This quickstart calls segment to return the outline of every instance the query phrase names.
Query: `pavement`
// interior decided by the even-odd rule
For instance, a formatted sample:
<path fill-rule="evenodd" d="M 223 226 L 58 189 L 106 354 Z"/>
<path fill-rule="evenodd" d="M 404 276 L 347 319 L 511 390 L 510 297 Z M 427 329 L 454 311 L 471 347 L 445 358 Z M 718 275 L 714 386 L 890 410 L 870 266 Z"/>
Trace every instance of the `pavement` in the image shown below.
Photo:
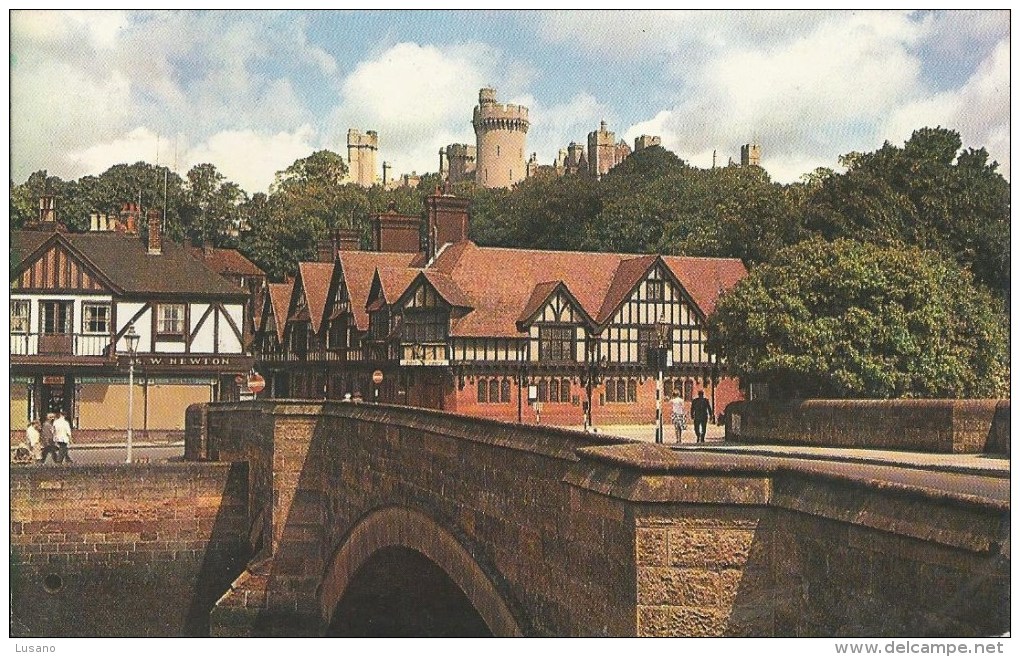
<path fill-rule="evenodd" d="M 672 427 L 667 425 L 665 429 L 665 445 L 674 450 L 704 452 L 720 454 L 730 453 L 816 461 L 823 461 L 869 465 L 888 465 L 931 472 L 955 473 L 1008 479 L 1010 475 L 1010 458 L 1005 456 L 982 454 L 940 454 L 889 450 L 758 444 L 725 441 L 725 427 L 720 425 L 708 425 L 705 443 L 696 443 L 692 427 L 685 430 L 680 445 L 675 442 Z M 608 425 L 596 428 L 599 433 L 648 442 L 655 442 L 655 425 Z"/>

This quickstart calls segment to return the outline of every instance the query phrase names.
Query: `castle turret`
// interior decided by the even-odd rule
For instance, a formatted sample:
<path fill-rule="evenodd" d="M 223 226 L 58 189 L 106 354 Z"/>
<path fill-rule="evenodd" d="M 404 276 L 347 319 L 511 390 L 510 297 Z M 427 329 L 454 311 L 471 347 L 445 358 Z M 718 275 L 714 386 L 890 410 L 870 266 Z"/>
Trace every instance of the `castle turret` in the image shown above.
<path fill-rule="evenodd" d="M 363 134 L 358 130 L 349 128 L 347 138 L 348 166 L 348 181 L 368 188 L 376 183 L 376 160 L 378 149 L 378 135 L 376 131 L 369 130 Z"/>
<path fill-rule="evenodd" d="M 601 177 L 617 164 L 616 152 L 615 133 L 608 131 L 606 120 L 601 120 L 599 131 L 594 131 L 588 134 L 587 142 L 588 152 L 587 159 L 590 173 L 597 177 Z"/>
<path fill-rule="evenodd" d="M 642 135 L 634 139 L 635 141 L 634 152 L 654 146 L 661 146 L 661 136 L 656 136 Z"/>
<path fill-rule="evenodd" d="M 529 127 L 528 107 L 496 103 L 496 89 L 484 88 L 479 91 L 479 104 L 474 108 L 473 121 L 477 144 L 475 178 L 480 185 L 490 188 L 509 187 L 526 178 L 525 150 L 526 134 Z M 447 158 L 451 158 L 448 146 Z"/>
<path fill-rule="evenodd" d="M 760 166 L 761 154 L 761 147 L 757 144 L 752 143 L 741 146 L 741 166 Z"/>

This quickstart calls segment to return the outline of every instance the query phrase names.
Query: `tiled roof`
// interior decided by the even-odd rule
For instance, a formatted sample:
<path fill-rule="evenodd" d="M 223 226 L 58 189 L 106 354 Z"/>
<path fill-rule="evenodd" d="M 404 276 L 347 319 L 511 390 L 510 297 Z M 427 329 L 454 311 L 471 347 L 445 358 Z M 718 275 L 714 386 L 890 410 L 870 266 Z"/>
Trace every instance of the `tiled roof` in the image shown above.
<path fill-rule="evenodd" d="M 309 317 L 313 333 L 318 333 L 322 320 L 327 300 L 329 285 L 333 270 L 333 263 L 303 262 L 299 264 L 299 274 L 309 313 Z"/>
<path fill-rule="evenodd" d="M 469 241 L 449 246 L 426 271 L 446 274 L 457 291 L 466 298 L 456 304 L 468 306 L 473 309 L 451 326 L 451 335 L 459 336 L 520 337 L 516 321 L 533 313 L 556 284 L 562 282 L 587 314 L 599 323 L 605 323 L 659 257 L 647 255 L 552 251 L 480 247 Z M 705 314 L 710 314 L 721 291 L 727 289 L 747 273 L 743 265 L 738 259 L 700 258 L 670 256 L 663 259 Z"/>
<path fill-rule="evenodd" d="M 164 294 L 241 297 L 246 294 L 190 254 L 187 249 L 169 240 L 163 240 L 161 255 L 148 255 L 146 244 L 136 235 L 113 232 L 77 233 L 30 231 L 11 231 L 11 258 L 16 267 L 21 264 L 49 239 L 63 240 L 84 261 L 104 276 L 122 293 L 134 295 L 155 293 Z"/>
<path fill-rule="evenodd" d="M 211 269 L 220 274 L 238 274 L 248 276 L 265 276 L 264 272 L 239 252 L 234 249 L 190 247 L 189 251 L 195 257 L 201 260 Z"/>
<path fill-rule="evenodd" d="M 272 308 L 276 331 L 278 340 L 282 342 L 284 337 L 284 331 L 286 324 L 289 303 L 292 293 L 294 285 L 294 280 L 289 280 L 284 283 L 268 283 L 269 299 Z"/>
<path fill-rule="evenodd" d="M 340 251 L 339 256 L 343 275 L 347 285 L 356 328 L 361 331 L 368 331 L 368 315 L 365 308 L 376 268 L 390 270 L 407 268 L 417 255 L 412 253 L 371 252 L 367 251 Z M 388 300 L 394 300 L 403 292 L 403 288 L 390 297 L 390 291 L 387 287 L 386 292 Z M 415 270 L 407 280 L 404 289 L 417 271 Z"/>
<path fill-rule="evenodd" d="M 517 321 L 520 322 L 527 321 L 547 300 L 552 293 L 562 282 L 560 281 L 546 281 L 535 286 L 531 295 L 520 315 Z"/>
<path fill-rule="evenodd" d="M 664 261 L 706 316 L 710 315 L 714 312 L 717 301 L 722 292 L 728 290 L 748 274 L 747 269 L 739 259 L 677 256 L 662 256 Z"/>

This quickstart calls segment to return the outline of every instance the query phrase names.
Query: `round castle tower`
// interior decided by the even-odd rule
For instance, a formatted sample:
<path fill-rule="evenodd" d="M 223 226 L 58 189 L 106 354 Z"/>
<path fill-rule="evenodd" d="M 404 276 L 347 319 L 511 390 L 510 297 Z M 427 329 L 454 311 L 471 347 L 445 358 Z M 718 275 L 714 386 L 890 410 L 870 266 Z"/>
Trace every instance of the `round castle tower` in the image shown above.
<path fill-rule="evenodd" d="M 477 142 L 475 177 L 478 184 L 488 188 L 506 188 L 526 178 L 525 148 L 526 134 L 529 126 L 527 106 L 496 103 L 496 89 L 484 88 L 479 91 L 479 105 L 474 108 L 473 123 Z"/>

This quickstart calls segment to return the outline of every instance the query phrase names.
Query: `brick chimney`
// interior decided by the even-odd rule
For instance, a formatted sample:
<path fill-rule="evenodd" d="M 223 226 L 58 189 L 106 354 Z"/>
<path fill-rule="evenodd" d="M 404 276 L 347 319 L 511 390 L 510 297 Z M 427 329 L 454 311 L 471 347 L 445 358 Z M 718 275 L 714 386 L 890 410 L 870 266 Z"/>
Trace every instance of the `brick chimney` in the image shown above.
<path fill-rule="evenodd" d="M 379 252 L 418 253 L 421 249 L 421 239 L 420 235 L 421 219 L 416 216 L 398 214 L 395 209 L 395 204 L 391 203 L 387 212 L 371 216 L 373 250 Z"/>
<path fill-rule="evenodd" d="M 316 243 L 316 250 L 315 261 L 318 262 L 332 263 L 335 259 L 337 247 L 336 242 L 336 235 L 333 233 L 326 233 L 328 234 Z"/>
<path fill-rule="evenodd" d="M 354 229 L 337 229 L 335 232 L 335 242 L 338 250 L 343 252 L 356 251 L 360 251 L 360 234 L 358 230 Z"/>
<path fill-rule="evenodd" d="M 425 198 L 425 203 L 427 214 L 426 235 L 427 255 L 431 260 L 444 244 L 468 240 L 469 226 L 469 213 L 470 199 L 456 197 L 451 193 L 444 193 L 437 187 L 435 193 Z"/>
<path fill-rule="evenodd" d="M 159 255 L 162 253 L 161 244 L 161 211 L 158 209 L 149 209 L 148 214 L 147 253 L 150 255 Z"/>
<path fill-rule="evenodd" d="M 140 210 L 138 204 L 130 203 L 124 203 L 120 215 L 120 226 L 124 233 L 133 235 L 137 234 L 138 228 Z"/>

